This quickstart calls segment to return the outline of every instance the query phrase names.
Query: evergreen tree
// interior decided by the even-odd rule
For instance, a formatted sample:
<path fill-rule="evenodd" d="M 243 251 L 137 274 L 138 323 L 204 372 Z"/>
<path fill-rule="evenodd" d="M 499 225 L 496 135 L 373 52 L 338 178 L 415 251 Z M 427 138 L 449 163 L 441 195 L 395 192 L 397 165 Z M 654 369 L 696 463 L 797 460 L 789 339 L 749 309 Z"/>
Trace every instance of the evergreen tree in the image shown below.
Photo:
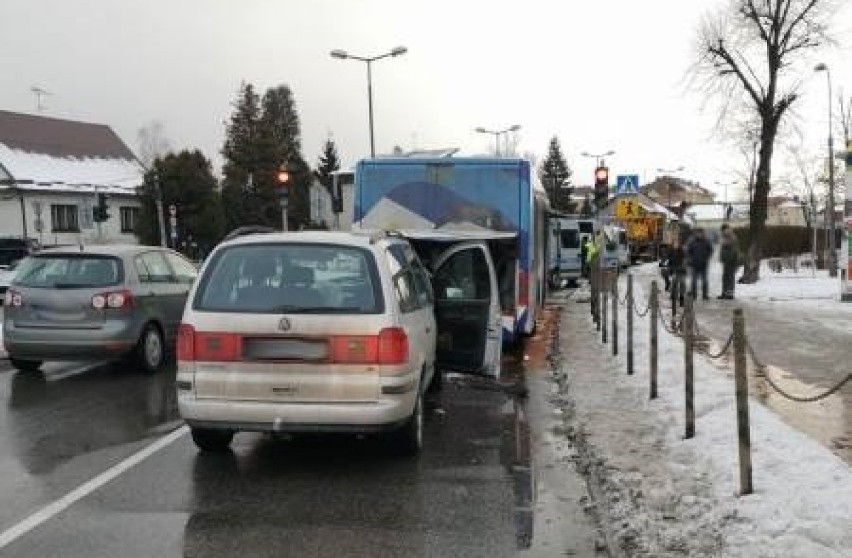
<path fill-rule="evenodd" d="M 234 111 L 226 128 L 226 136 L 222 153 L 224 157 L 222 195 L 226 232 L 247 224 L 263 224 L 275 227 L 275 223 L 269 223 L 259 218 L 262 211 L 256 194 L 261 164 L 258 151 L 260 120 L 260 100 L 251 84 L 243 83 L 234 105 Z"/>
<path fill-rule="evenodd" d="M 285 84 L 266 91 L 262 100 L 262 113 L 260 119 L 260 149 L 264 164 L 269 166 L 273 180 L 270 184 L 274 207 L 273 212 L 276 216 L 273 226 L 280 226 L 280 207 L 278 203 L 278 190 L 280 186 L 274 179 L 278 167 L 286 165 L 290 177 L 286 187 L 288 191 L 288 224 L 291 229 L 301 229 L 310 222 L 310 198 L 309 189 L 314 177 L 301 152 L 301 141 L 300 122 L 291 89 Z M 264 191 L 264 200 L 268 199 L 267 191 Z M 270 206 L 264 203 L 264 209 L 269 210 Z"/>
<path fill-rule="evenodd" d="M 319 157 L 317 169 L 314 174 L 319 183 L 324 186 L 329 193 L 334 196 L 332 189 L 332 172 L 340 169 L 340 163 L 335 142 L 331 139 L 327 139 L 324 145 L 323 152 Z"/>
<path fill-rule="evenodd" d="M 547 155 L 539 170 L 539 177 L 549 194 L 551 205 L 554 209 L 566 211 L 574 211 L 574 205 L 569 198 L 573 189 L 564 187 L 570 180 L 572 173 L 562 153 L 558 138 L 555 136 L 550 139 Z"/>
<path fill-rule="evenodd" d="M 146 175 L 140 192 L 141 204 L 136 233 L 141 244 L 160 245 L 155 195 L 156 190 L 155 177 L 159 177 L 164 209 L 174 204 L 177 209 L 178 249 L 190 257 L 197 258 L 207 253 L 222 238 L 224 231 L 224 217 L 216 179 L 213 175 L 210 161 L 199 151 L 184 150 L 179 153 L 170 153 L 154 160 L 150 171 Z"/>

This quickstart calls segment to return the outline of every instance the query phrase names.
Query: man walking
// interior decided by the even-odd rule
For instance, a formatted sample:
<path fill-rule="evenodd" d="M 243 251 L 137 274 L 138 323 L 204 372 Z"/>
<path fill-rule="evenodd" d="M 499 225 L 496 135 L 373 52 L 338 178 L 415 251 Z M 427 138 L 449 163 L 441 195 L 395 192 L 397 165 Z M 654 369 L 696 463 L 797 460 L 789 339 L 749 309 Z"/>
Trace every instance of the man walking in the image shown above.
<path fill-rule="evenodd" d="M 722 281 L 722 292 L 718 299 L 734 299 L 734 293 L 735 283 L 734 276 L 739 264 L 739 251 L 737 239 L 733 232 L 727 224 L 723 224 L 721 228 L 720 260 L 723 266 Z"/>
<path fill-rule="evenodd" d="M 590 241 L 588 235 L 584 235 L 582 239 L 581 246 L 581 275 L 584 279 L 588 277 L 588 254 L 590 246 Z"/>
<path fill-rule="evenodd" d="M 708 281 L 707 272 L 708 264 L 713 252 L 713 246 L 706 237 L 702 228 L 696 228 L 686 248 L 688 260 L 692 273 L 690 294 L 694 300 L 697 298 L 697 284 L 700 279 L 702 290 L 702 298 L 707 301 L 708 297 Z"/>

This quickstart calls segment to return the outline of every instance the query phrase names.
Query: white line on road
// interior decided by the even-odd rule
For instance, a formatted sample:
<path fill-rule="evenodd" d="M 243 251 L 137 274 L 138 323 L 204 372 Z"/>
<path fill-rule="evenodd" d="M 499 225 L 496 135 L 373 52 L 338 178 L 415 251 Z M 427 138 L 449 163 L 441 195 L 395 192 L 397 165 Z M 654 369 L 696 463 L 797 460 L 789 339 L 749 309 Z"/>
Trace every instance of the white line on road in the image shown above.
<path fill-rule="evenodd" d="M 72 505 L 105 485 L 147 458 L 170 445 L 189 431 L 188 426 L 183 426 L 152 443 L 59 499 L 45 506 L 25 519 L 0 534 L 0 550 L 33 529 L 46 522 Z"/>

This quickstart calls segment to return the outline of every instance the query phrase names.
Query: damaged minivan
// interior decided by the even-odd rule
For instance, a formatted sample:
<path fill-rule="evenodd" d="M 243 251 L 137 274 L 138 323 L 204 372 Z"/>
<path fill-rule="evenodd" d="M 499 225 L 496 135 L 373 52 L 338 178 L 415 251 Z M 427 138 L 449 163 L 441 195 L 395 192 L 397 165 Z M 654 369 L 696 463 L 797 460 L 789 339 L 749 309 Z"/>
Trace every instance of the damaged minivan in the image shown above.
<path fill-rule="evenodd" d="M 500 369 L 500 310 L 496 271 L 485 242 L 473 241 L 426 247 L 428 270 L 406 238 L 380 232 L 311 232 L 250 234 L 222 242 L 208 258 L 188 298 L 178 336 L 177 394 L 180 412 L 200 450 L 224 451 L 238 431 L 387 433 L 397 449 L 406 454 L 416 453 L 422 447 L 423 397 L 430 385 L 437 386 L 440 369 L 495 375 Z"/>

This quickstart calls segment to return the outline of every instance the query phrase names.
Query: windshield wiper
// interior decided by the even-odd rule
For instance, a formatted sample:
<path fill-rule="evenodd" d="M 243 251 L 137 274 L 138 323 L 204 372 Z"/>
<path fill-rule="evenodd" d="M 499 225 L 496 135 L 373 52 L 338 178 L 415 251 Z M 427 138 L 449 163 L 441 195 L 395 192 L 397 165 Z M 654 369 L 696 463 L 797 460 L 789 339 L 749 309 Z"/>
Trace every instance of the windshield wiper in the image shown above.
<path fill-rule="evenodd" d="M 277 313 L 318 313 L 326 311 L 330 309 L 323 307 L 310 307 L 294 305 L 279 305 L 271 308 L 271 311 Z"/>
<path fill-rule="evenodd" d="M 94 284 L 74 283 L 56 283 L 51 286 L 54 288 L 61 289 L 84 288 L 95 288 L 99 286 Z"/>

